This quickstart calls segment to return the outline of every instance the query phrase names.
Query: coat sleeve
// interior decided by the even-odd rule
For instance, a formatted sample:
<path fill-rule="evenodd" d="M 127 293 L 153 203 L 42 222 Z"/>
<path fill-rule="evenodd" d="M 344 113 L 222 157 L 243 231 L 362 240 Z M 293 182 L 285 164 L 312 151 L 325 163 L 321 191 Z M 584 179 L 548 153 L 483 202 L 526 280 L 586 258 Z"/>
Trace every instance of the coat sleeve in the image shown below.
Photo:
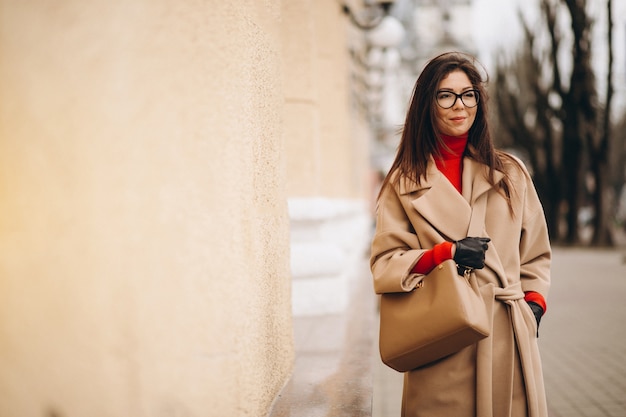
<path fill-rule="evenodd" d="M 550 278 L 551 250 L 547 226 L 543 209 L 535 188 L 528 173 L 524 168 L 524 175 L 526 182 L 522 226 L 520 238 L 520 277 L 523 291 L 534 291 L 540 293 L 546 300 L 550 286 Z"/>
<path fill-rule="evenodd" d="M 419 241 L 411 225 L 396 189 L 391 186 L 387 186 L 380 195 L 376 212 L 376 230 L 372 241 L 370 263 L 373 279 L 375 292 L 379 294 L 390 292 L 404 292 L 412 290 L 424 275 L 411 272 L 413 268 L 425 251 L 421 249 Z"/>

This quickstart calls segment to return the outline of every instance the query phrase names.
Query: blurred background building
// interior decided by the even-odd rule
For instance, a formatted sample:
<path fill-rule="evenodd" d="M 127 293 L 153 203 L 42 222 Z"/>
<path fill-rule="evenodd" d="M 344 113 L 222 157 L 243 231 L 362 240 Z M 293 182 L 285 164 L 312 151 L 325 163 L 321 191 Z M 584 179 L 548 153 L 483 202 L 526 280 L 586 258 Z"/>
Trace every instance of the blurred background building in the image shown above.
<path fill-rule="evenodd" d="M 371 298 L 369 275 L 365 269 L 377 186 L 391 162 L 413 84 L 426 59 L 450 48 L 483 55 L 474 42 L 476 5 L 470 1 L 278 0 L 187 1 L 121 0 L 0 1 L 0 417 L 143 416 L 226 416 L 307 415 L 296 407 L 281 415 L 276 406 L 297 372 L 322 372 L 293 367 L 298 355 L 298 326 L 328 317 L 341 317 L 339 333 L 349 332 L 352 303 L 360 288 Z M 336 356 L 355 346 L 339 346 L 336 351 L 319 353 L 333 375 Z M 317 399 L 331 396 L 308 384 L 302 389 Z M 370 316 L 356 318 L 369 324 Z"/>

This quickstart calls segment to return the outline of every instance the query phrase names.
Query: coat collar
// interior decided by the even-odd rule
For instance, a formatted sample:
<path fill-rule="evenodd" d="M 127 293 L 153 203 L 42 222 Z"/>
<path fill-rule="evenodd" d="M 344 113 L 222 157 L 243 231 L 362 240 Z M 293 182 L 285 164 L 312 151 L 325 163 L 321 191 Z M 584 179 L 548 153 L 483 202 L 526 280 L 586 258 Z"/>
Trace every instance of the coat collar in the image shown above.
<path fill-rule="evenodd" d="M 467 236 L 471 213 L 471 207 L 478 197 L 489 191 L 492 187 L 487 179 L 489 167 L 466 156 L 463 161 L 462 194 L 460 194 L 441 172 L 437 169 L 434 161 L 431 156 L 425 178 L 418 184 L 411 180 L 404 178 L 400 181 L 399 188 L 400 194 L 407 194 L 422 191 L 412 202 L 419 214 L 450 240 L 460 240 Z M 495 182 L 500 181 L 503 176 L 501 172 L 495 171 Z"/>

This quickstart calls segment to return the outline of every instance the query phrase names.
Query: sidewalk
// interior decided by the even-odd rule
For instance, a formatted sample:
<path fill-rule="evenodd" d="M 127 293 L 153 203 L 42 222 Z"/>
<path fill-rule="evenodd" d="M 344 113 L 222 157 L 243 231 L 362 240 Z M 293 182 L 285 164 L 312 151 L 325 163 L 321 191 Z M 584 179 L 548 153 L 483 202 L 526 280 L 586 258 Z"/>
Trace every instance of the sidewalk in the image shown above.
<path fill-rule="evenodd" d="M 552 286 L 548 301 L 548 311 L 541 323 L 539 341 L 542 357 L 550 417 L 626 417 L 626 252 L 617 250 L 611 251 L 583 249 L 567 249 L 555 248 L 552 269 Z M 402 386 L 402 375 L 384 366 L 375 350 L 373 373 L 374 380 L 373 417 L 399 417 Z"/>

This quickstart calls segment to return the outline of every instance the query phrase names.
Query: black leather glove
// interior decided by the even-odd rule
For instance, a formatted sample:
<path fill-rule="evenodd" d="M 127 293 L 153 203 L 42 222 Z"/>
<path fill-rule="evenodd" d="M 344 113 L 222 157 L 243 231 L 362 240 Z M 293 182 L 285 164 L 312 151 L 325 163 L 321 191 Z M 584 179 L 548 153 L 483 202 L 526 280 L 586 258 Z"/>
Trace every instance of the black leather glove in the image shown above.
<path fill-rule="evenodd" d="M 459 268 L 459 272 L 462 276 L 462 272 L 467 268 L 478 269 L 482 269 L 485 264 L 485 252 L 488 248 L 488 242 L 490 242 L 490 238 L 478 237 L 468 237 L 461 240 L 453 242 L 456 244 L 456 250 L 453 259 L 459 266 L 465 268 Z"/>
<path fill-rule="evenodd" d="M 538 304 L 534 302 L 530 301 L 528 302 L 527 302 L 533 313 L 535 317 L 537 325 L 537 329 L 539 328 L 539 324 L 544 312 L 543 308 Z M 538 336 L 538 329 L 537 331 L 537 338 Z"/>

